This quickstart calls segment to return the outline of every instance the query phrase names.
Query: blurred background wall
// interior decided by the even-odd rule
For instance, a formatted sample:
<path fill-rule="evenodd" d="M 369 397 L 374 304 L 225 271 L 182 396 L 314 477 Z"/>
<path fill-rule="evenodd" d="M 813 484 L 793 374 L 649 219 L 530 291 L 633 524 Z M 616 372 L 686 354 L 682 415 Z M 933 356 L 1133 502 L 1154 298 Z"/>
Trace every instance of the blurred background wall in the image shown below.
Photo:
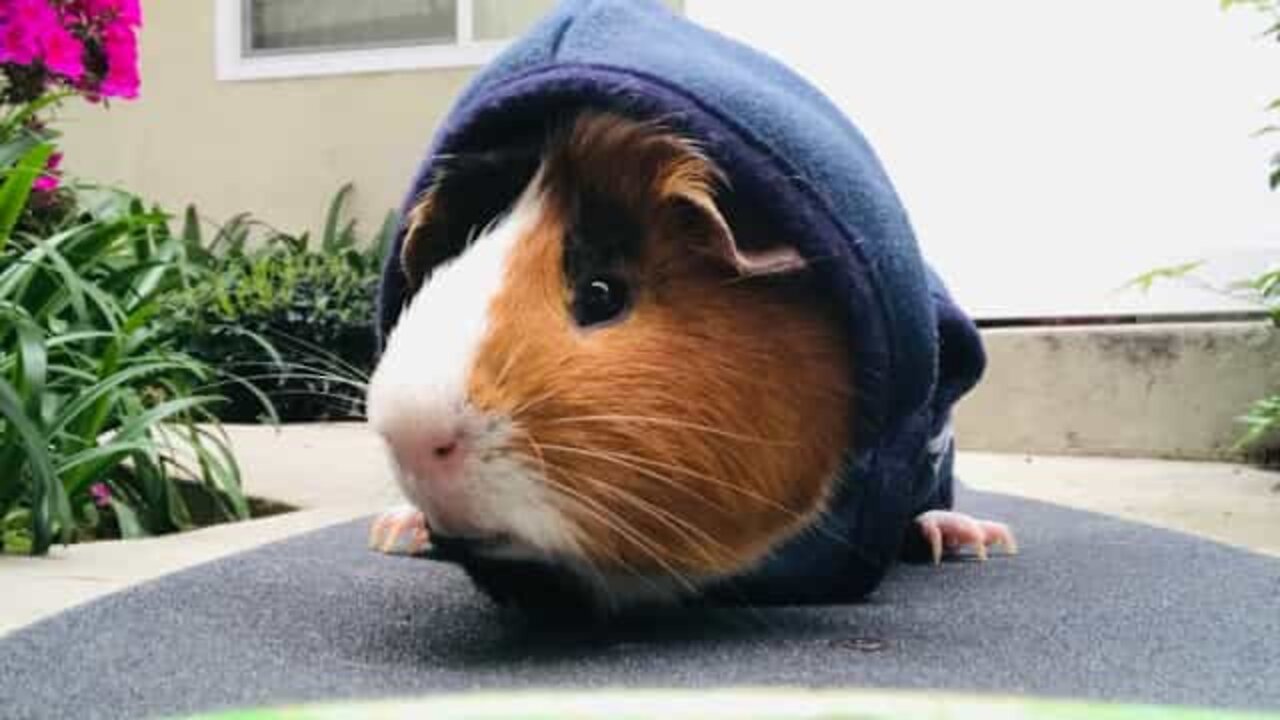
<path fill-rule="evenodd" d="M 966 305 L 983 317 L 1134 311 L 1198 311 L 1230 306 L 1221 296 L 1171 284 L 1149 295 L 1116 289 L 1126 280 L 1153 267 L 1206 258 L 1210 277 L 1234 280 L 1275 256 L 1278 203 L 1266 186 L 1266 159 L 1276 145 L 1250 135 L 1268 120 L 1261 109 L 1280 89 L 1269 73 L 1272 47 L 1260 40 L 1261 18 L 1244 11 L 1222 13 L 1216 0 L 945 1 L 687 0 L 676 4 L 695 20 L 756 45 L 792 64 L 847 110 L 876 146 L 911 213 L 925 251 Z M 359 4 L 327 0 L 149 0 L 144 7 L 141 100 L 110 109 L 68 105 L 65 145 L 69 170 L 136 189 L 177 212 L 191 201 L 211 220 L 247 211 L 288 230 L 317 227 L 331 195 L 346 181 L 355 182 L 354 209 L 368 233 L 399 200 L 435 126 L 478 63 L 551 4 L 550 0 L 385 0 Z M 394 46 L 416 33 L 437 46 L 423 51 Z"/>

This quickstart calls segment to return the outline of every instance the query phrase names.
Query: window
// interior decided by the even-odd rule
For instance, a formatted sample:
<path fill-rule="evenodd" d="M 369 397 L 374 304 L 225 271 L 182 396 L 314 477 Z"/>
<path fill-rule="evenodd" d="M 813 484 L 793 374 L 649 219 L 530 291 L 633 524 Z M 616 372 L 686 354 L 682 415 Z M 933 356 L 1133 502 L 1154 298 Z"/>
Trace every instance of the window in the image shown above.
<path fill-rule="evenodd" d="M 421 68 L 473 66 L 490 61 L 511 38 L 522 32 L 556 4 L 553 0 L 340 0 L 217 0 L 217 75 L 222 81 L 338 74 Z"/>

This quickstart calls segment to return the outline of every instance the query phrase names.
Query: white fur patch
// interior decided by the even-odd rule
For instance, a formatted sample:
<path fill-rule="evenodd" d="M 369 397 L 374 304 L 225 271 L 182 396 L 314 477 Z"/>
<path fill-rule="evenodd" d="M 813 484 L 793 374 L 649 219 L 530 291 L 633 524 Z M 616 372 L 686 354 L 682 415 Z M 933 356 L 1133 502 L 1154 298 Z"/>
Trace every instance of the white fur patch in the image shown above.
<path fill-rule="evenodd" d="M 537 196 L 527 192 L 507 216 L 486 230 L 457 257 L 438 267 L 402 313 L 389 339 L 369 386 L 368 415 L 372 428 L 393 444 L 411 442 L 425 428 L 466 427 L 472 449 L 464 465 L 465 492 L 472 526 L 514 537 L 518 542 L 512 553 L 575 551 L 574 531 L 556 506 L 539 471 L 506 451 L 510 418 L 485 416 L 468 404 L 468 376 L 490 328 L 489 307 L 502 288 L 511 253 L 543 211 Z M 406 497 L 432 518 L 432 501 L 410 470 L 392 461 Z"/>
<path fill-rule="evenodd" d="M 403 311 L 387 340 L 386 348 L 370 383 L 369 417 L 376 430 L 385 431 L 398 422 L 426 423 L 434 418 L 422 416 L 423 411 L 453 415 L 464 405 L 468 373 L 489 327 L 489 306 L 501 288 L 509 256 L 517 241 L 537 216 L 536 203 L 523 202 L 488 232 L 475 239 L 461 254 L 439 266 Z"/>

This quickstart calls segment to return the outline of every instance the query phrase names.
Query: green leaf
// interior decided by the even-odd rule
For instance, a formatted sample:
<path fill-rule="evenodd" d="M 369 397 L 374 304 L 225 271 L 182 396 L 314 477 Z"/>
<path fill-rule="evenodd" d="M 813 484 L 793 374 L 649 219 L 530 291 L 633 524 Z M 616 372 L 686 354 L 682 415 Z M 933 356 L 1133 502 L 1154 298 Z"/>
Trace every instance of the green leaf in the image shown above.
<path fill-rule="evenodd" d="M 202 247 L 202 234 L 199 219 L 195 205 L 190 204 L 186 207 L 181 234 L 182 240 L 189 248 L 196 247 Z"/>
<path fill-rule="evenodd" d="M 339 219 L 346 201 L 348 197 L 354 188 L 353 184 L 348 182 L 342 186 L 330 203 L 327 213 L 321 247 L 326 252 L 335 251 L 341 248 L 343 240 L 350 237 L 350 226 L 346 233 L 338 233 L 338 227 Z"/>
<path fill-rule="evenodd" d="M 76 398 L 62 408 L 49 429 L 51 433 L 59 432 L 76 420 L 79 416 L 120 387 L 144 377 L 183 368 L 181 364 L 171 361 L 157 361 L 144 363 L 107 374 L 93 384 L 80 391 Z"/>
<path fill-rule="evenodd" d="M 105 222 L 115 222 L 128 219 L 134 215 L 132 208 L 136 200 L 135 196 L 128 192 L 118 188 L 93 184 L 77 184 L 75 188 L 75 201 L 78 208 L 94 220 Z"/>
<path fill-rule="evenodd" d="M 114 299 L 104 295 L 99 288 L 83 279 L 83 273 L 75 270 L 68 274 L 64 272 L 65 268 L 87 268 L 97 266 L 100 260 L 113 251 L 123 233 L 127 232 L 129 224 L 125 222 L 107 223 L 93 221 L 74 227 L 43 240 L 35 239 L 31 248 L 8 267 L 0 267 L 0 300 L 13 300 L 32 310 L 33 317 L 41 318 L 57 307 L 60 298 L 66 298 L 73 289 L 82 292 L 96 303 L 105 316 L 111 316 L 117 305 Z M 41 273 L 52 264 L 55 272 L 63 272 L 61 283 L 42 282 Z M 67 257 L 67 263 L 60 263 L 50 256 L 58 254 Z M 37 294 L 31 294 L 34 287 Z"/>
<path fill-rule="evenodd" d="M 17 368 L 18 372 L 15 385 L 17 392 L 25 398 L 27 416 L 39 422 L 47 377 L 48 359 L 43 333 L 40 328 L 28 320 L 21 320 L 17 325 L 18 347 L 17 357 L 18 361 Z"/>
<path fill-rule="evenodd" d="M 122 537 L 126 539 L 133 539 L 148 536 L 139 520 L 136 512 L 126 504 L 113 497 L 110 501 L 110 505 L 115 515 Z"/>
<path fill-rule="evenodd" d="M 51 295 L 49 302 L 56 298 L 64 297 L 71 306 L 78 320 L 86 325 L 90 322 L 88 306 L 85 299 L 87 284 L 83 278 L 63 255 L 55 247 L 46 247 L 41 260 L 47 258 L 54 271 L 60 276 L 61 282 L 58 292 Z M 36 240 L 37 247 L 44 245 L 44 241 Z M 45 312 L 41 311 L 39 315 L 44 318 Z M 46 304 L 42 310 L 46 310 L 50 307 Z"/>
<path fill-rule="evenodd" d="M 1245 449 L 1273 436 L 1280 427 L 1280 396 L 1273 395 L 1261 399 L 1253 403 L 1246 414 L 1237 421 L 1246 426 L 1246 431 L 1233 446 L 1233 451 L 1240 451 Z"/>
<path fill-rule="evenodd" d="M 258 402 L 265 416 L 267 423 L 277 426 L 282 423 L 275 405 L 267 394 L 249 379 L 242 377 L 237 373 L 226 371 L 222 371 L 218 374 L 226 379 L 221 382 L 200 388 L 201 391 L 209 392 L 228 385 L 235 385 L 241 388 Z"/>
<path fill-rule="evenodd" d="M 21 158 L 37 145 L 45 141 L 33 133 L 21 133 L 0 145 L 0 172 L 15 164 Z"/>
<path fill-rule="evenodd" d="M 7 554 L 30 554 L 33 550 L 33 546 L 31 530 L 31 514 L 29 510 L 15 508 L 0 516 L 0 550 Z"/>
<path fill-rule="evenodd" d="M 1265 299 L 1271 297 L 1280 292 L 1280 269 L 1268 271 L 1249 279 L 1238 281 L 1232 284 L 1235 288 L 1247 290 Z"/>
<path fill-rule="evenodd" d="M 231 257 L 242 255 L 252 223 L 252 215 L 246 212 L 234 216 L 219 228 L 208 248 L 210 252 L 215 252 L 221 249 L 224 255 Z"/>
<path fill-rule="evenodd" d="M 145 411 L 130 415 L 120 428 L 114 437 L 120 441 L 133 441 L 144 435 L 154 426 L 198 407 L 221 400 L 220 396 L 207 396 L 182 397 L 167 401 Z M 78 469 L 65 479 L 68 494 L 76 495 L 83 491 L 110 463 L 103 460 Z"/>
<path fill-rule="evenodd" d="M 371 248 L 368 259 L 376 270 L 380 270 L 382 264 L 391 250 L 399 230 L 399 212 L 392 210 L 387 213 Z"/>
<path fill-rule="evenodd" d="M 1123 287 L 1128 288 L 1136 288 L 1143 292 L 1148 292 L 1157 280 L 1166 280 L 1183 278 L 1204 264 L 1204 261 L 1196 261 L 1183 264 L 1154 269 L 1127 282 Z"/>
<path fill-rule="evenodd" d="M 143 455 L 154 450 L 153 445 L 147 440 L 124 442 L 112 441 L 102 445 L 85 449 L 78 452 L 66 455 L 58 460 L 55 470 L 61 475 L 65 474 L 87 464 L 94 463 L 111 466 L 128 457 L 138 455 Z M 103 463 L 104 459 L 109 462 Z"/>
<path fill-rule="evenodd" d="M 70 90 L 47 94 L 31 102 L 20 105 L 0 122 L 0 137 L 10 137 L 30 120 L 44 110 L 58 104 L 64 99 L 76 94 Z"/>
<path fill-rule="evenodd" d="M 0 186 L 0 252 L 5 249 L 13 229 L 26 206 L 29 195 L 36 180 L 40 177 L 53 150 L 52 144 L 41 144 L 29 150 L 17 163 Z"/>
<path fill-rule="evenodd" d="M 32 500 L 31 515 L 32 554 L 46 554 L 54 539 L 56 528 L 60 529 L 63 542 L 68 540 L 73 521 L 70 504 L 54 470 L 48 446 L 43 435 L 24 410 L 24 404 L 14 387 L 0 378 L 0 416 L 6 420 L 5 430 L 15 435 L 6 442 L 16 442 L 23 452 L 32 484 L 31 491 Z M 14 465 L 7 465 L 5 475 L 0 481 L 4 483 L 17 483 L 21 481 L 20 468 Z"/>

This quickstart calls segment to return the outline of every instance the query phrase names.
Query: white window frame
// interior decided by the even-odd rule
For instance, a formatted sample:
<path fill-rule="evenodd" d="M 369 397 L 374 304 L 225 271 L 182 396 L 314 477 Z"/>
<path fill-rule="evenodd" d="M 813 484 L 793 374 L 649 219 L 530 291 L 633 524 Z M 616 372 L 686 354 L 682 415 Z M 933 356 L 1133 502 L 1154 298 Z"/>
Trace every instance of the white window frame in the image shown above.
<path fill-rule="evenodd" d="M 509 40 L 475 40 L 473 36 L 473 0 L 458 0 L 456 43 L 382 48 L 320 50 L 273 55 L 249 56 L 245 54 L 243 0 L 216 0 L 215 13 L 216 76 L 219 81 L 240 81 L 337 75 L 421 69 L 472 67 L 486 64 L 508 45 Z"/>

